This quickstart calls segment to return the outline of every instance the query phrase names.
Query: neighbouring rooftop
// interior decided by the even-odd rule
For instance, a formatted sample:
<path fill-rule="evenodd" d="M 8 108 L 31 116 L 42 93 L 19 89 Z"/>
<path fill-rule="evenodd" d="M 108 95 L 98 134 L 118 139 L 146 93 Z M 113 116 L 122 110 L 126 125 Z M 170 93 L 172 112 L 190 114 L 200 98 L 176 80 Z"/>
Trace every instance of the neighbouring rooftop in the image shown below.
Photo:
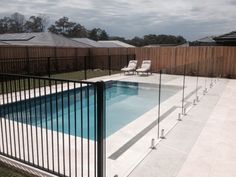
<path fill-rule="evenodd" d="M 84 44 L 88 45 L 92 47 L 102 47 L 98 44 L 99 43 L 95 41 L 88 38 L 72 38 L 73 40 Z"/>
<path fill-rule="evenodd" d="M 215 40 L 213 38 L 216 36 L 206 36 L 208 37 L 204 37 L 197 40 L 197 42 L 201 42 L 210 43 L 215 43 Z"/>
<path fill-rule="evenodd" d="M 14 45 L 33 46 L 44 46 L 63 47 L 74 47 L 87 48 L 92 46 L 79 42 L 65 37 L 63 36 L 48 32 L 41 32 L 39 33 L 18 33 L 4 34 L 0 34 L 0 44 L 3 43 L 3 45 Z"/>
<path fill-rule="evenodd" d="M 197 46 L 216 46 L 214 45 L 223 46 L 235 46 L 236 44 L 236 31 L 232 31 L 232 32 L 224 34 L 217 36 L 208 36 L 204 37 L 192 42 L 192 45 Z"/>
<path fill-rule="evenodd" d="M 215 37 L 214 39 L 216 42 L 216 43 L 224 45 L 236 45 L 236 31 L 232 31 L 232 32 L 225 34 L 224 34 L 220 36 Z"/>
<path fill-rule="evenodd" d="M 132 48 L 136 46 L 134 46 L 129 44 L 116 40 L 109 40 L 107 41 L 98 41 L 99 45 L 102 47 L 110 47 L 108 48 L 113 47 L 121 47 Z"/>
<path fill-rule="evenodd" d="M 37 33 L 18 33 L 0 34 L 0 45 L 13 45 L 34 46 L 43 46 L 64 47 L 69 47 L 90 48 L 103 48 L 107 47 L 109 48 L 136 47 L 117 40 L 100 41 L 96 41 L 86 38 L 69 38 L 56 34 L 49 32 L 39 32 Z"/>

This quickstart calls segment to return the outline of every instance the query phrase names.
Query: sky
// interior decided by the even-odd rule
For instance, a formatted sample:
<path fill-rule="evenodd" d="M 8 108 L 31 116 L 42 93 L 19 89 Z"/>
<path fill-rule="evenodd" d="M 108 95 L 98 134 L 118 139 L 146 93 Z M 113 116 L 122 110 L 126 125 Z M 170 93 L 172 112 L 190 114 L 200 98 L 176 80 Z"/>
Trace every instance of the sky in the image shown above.
<path fill-rule="evenodd" d="M 84 25 L 86 28 L 91 29 L 95 27 L 99 27 L 106 30 L 110 36 L 120 36 L 130 39 L 136 36 L 141 37 L 146 34 L 162 34 L 181 35 L 188 40 L 195 40 L 207 36 L 224 34 L 236 30 L 236 0 L 0 0 L 0 17 L 7 16 L 15 12 L 23 13 L 27 17 L 32 15 L 45 14 L 50 20 L 52 22 L 63 16 L 67 16 L 71 20 Z"/>

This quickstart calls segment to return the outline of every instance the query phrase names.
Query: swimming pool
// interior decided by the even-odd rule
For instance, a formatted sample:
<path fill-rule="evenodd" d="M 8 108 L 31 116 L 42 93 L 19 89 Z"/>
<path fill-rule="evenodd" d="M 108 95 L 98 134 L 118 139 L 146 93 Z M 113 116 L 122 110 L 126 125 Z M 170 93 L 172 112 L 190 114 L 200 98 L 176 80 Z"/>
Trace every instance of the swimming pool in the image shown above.
<path fill-rule="evenodd" d="M 79 136 L 85 138 L 94 139 L 95 134 L 94 133 L 96 116 L 96 110 L 94 102 L 96 102 L 94 88 L 89 86 L 88 88 L 78 89 L 71 91 L 65 91 L 62 93 L 54 94 L 50 96 L 45 96 L 15 103 L 3 108 L 6 111 L 1 111 L 2 117 L 8 117 L 15 120 L 27 124 L 31 124 L 31 125 L 61 132 L 68 134 Z M 136 83 L 132 82 L 110 81 L 106 83 L 106 136 L 108 137 L 123 127 L 135 120 L 146 112 L 155 107 L 158 102 L 158 85 L 152 84 Z M 168 86 L 162 85 L 162 92 L 161 101 L 164 101 L 182 89 L 176 86 Z"/>

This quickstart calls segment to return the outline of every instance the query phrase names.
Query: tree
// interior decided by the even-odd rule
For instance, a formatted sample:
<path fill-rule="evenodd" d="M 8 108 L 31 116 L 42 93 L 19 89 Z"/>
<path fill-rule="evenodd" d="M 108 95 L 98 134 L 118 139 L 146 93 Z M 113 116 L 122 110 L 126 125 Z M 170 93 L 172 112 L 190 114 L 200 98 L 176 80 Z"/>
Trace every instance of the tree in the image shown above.
<path fill-rule="evenodd" d="M 153 44 L 157 44 L 158 43 L 158 39 L 157 35 L 153 34 L 148 34 L 150 35 L 145 35 L 144 37 L 144 41 L 145 45 Z"/>
<path fill-rule="evenodd" d="M 139 46 L 143 46 L 153 44 L 174 44 L 179 45 L 184 43 L 187 41 L 181 36 L 176 36 L 178 37 L 171 35 L 162 35 L 148 34 L 150 35 L 146 35 L 142 38 L 136 37 L 130 40 L 126 41 L 128 43 L 132 45 Z"/>
<path fill-rule="evenodd" d="M 0 34 L 3 34 L 8 32 L 9 28 L 8 22 L 9 18 L 10 17 L 5 17 L 2 19 L 0 19 Z"/>
<path fill-rule="evenodd" d="M 183 44 L 187 42 L 187 40 L 182 36 L 177 36 L 177 41 L 179 44 Z"/>
<path fill-rule="evenodd" d="M 93 40 L 98 41 L 99 39 L 97 32 L 98 30 L 99 29 L 95 28 L 91 30 L 89 34 L 89 38 Z"/>
<path fill-rule="evenodd" d="M 99 40 L 108 40 L 109 38 L 109 37 L 105 30 L 102 30 L 100 35 Z"/>
<path fill-rule="evenodd" d="M 40 17 L 36 16 L 32 16 L 28 19 L 30 20 L 27 20 L 24 26 L 26 31 L 29 32 L 43 32 L 45 28 L 44 24 L 43 23 L 43 19 Z"/>
<path fill-rule="evenodd" d="M 127 40 L 123 37 L 116 36 L 112 36 L 108 38 L 110 39 L 108 40 L 118 40 L 123 42 L 127 42 Z"/>
<path fill-rule="evenodd" d="M 57 28 L 61 34 L 67 35 L 68 31 L 70 31 L 75 25 L 75 23 L 73 22 L 69 22 L 69 18 L 67 17 L 62 17 L 62 18 L 55 22 Z"/>
<path fill-rule="evenodd" d="M 59 32 L 55 25 L 51 25 L 48 29 L 48 31 L 53 32 L 51 33 L 59 34 Z"/>
<path fill-rule="evenodd" d="M 144 39 L 139 37 L 134 37 L 132 40 L 128 41 L 127 42 L 132 45 L 137 46 L 144 46 L 145 44 Z"/>
<path fill-rule="evenodd" d="M 0 33 L 20 33 L 24 32 L 24 28 L 23 28 L 25 20 L 25 19 L 24 15 L 23 15 L 19 13 L 15 13 L 13 14 L 9 17 L 5 17 L 1 19 L 0 20 Z"/>
<path fill-rule="evenodd" d="M 48 29 L 49 31 L 54 33 L 63 35 L 69 37 L 77 37 L 81 36 L 83 37 L 87 36 L 87 30 L 81 25 L 74 22 L 69 21 L 69 18 L 67 17 L 63 17 L 59 19 L 54 23 L 56 24 L 51 25 Z"/>
<path fill-rule="evenodd" d="M 46 26 L 50 25 L 49 24 L 49 17 L 45 14 L 41 13 L 37 16 L 39 17 L 43 20 L 40 21 L 42 21 L 43 31 L 46 31 Z"/>
<path fill-rule="evenodd" d="M 81 38 L 88 37 L 88 33 L 87 29 L 83 26 L 79 24 L 76 24 L 73 28 L 68 31 L 68 37 L 72 37 Z"/>
<path fill-rule="evenodd" d="M 105 30 L 103 30 L 99 28 L 95 28 L 91 30 L 89 34 L 89 38 L 96 41 L 101 40 L 108 40 L 109 38 L 109 37 Z"/>
<path fill-rule="evenodd" d="M 24 27 L 25 19 L 24 15 L 21 14 L 17 12 L 16 12 L 12 14 L 10 19 L 12 20 L 10 20 L 11 26 L 11 30 L 16 33 L 20 33 L 24 32 Z"/>

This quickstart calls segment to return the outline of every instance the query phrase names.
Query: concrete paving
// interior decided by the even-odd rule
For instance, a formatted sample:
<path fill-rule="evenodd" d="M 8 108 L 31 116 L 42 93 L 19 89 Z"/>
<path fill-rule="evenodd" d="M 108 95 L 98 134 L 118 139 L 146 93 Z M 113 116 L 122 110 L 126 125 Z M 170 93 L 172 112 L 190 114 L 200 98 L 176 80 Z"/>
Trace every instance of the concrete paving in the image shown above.
<path fill-rule="evenodd" d="M 236 101 L 236 90 L 234 89 L 236 86 L 236 81 L 232 80 L 221 80 L 208 92 L 207 96 L 202 98 L 198 105 L 192 108 L 184 118 L 182 122 L 177 125 L 167 136 L 165 140 L 159 143 L 156 150 L 154 150 L 130 173 L 129 177 L 198 177 L 236 177 L 236 140 L 235 136 L 236 130 L 236 120 L 233 115 L 236 114 L 236 109 L 235 105 Z"/>
<path fill-rule="evenodd" d="M 185 177 L 189 176 L 194 177 L 236 177 L 236 137 L 236 121 L 235 117 L 236 113 L 236 89 L 235 91 L 236 84 L 236 80 L 230 80 L 223 92 L 210 117 L 191 151 L 177 176 L 178 177 Z"/>
<path fill-rule="evenodd" d="M 161 119 L 160 128 L 165 130 L 165 135 L 167 139 L 161 139 L 157 137 L 157 128 L 156 124 L 158 105 L 107 138 L 106 143 L 106 148 L 107 176 L 112 177 L 116 175 L 121 176 L 144 177 L 171 177 L 179 175 L 189 176 L 188 171 L 180 168 L 184 166 L 188 167 L 187 160 L 199 136 L 202 132 L 208 120 L 212 115 L 222 95 L 226 94 L 224 99 L 228 102 L 228 97 L 232 97 L 234 93 L 230 88 L 227 93 L 223 93 L 228 80 L 220 80 L 215 85 L 204 97 L 202 93 L 205 87 L 209 88 L 212 79 L 208 78 L 199 78 L 199 83 L 196 87 L 196 77 L 186 77 L 185 98 L 185 105 L 188 105 L 187 109 L 188 115 L 183 118 L 183 121 L 177 121 L 178 115 L 181 111 L 182 90 L 179 91 L 165 101 L 161 103 Z M 91 81 L 104 80 L 104 81 L 115 80 L 144 83 L 155 84 L 159 84 L 159 74 L 154 74 L 148 77 L 134 76 L 125 76 L 122 74 L 115 75 L 91 79 Z M 169 75 L 162 75 L 162 84 L 168 86 L 182 86 L 183 80 L 183 76 Z M 196 96 L 195 88 L 198 88 L 198 94 L 200 101 L 195 107 L 192 103 Z M 155 143 L 158 148 L 154 150 L 150 148 L 152 138 L 155 139 Z M 52 164 L 53 158 L 49 158 L 49 170 L 54 167 Z M 73 149 L 71 154 L 72 162 L 76 155 Z M 75 164 L 72 164 L 72 176 L 77 176 L 74 174 Z M 72 138 L 72 145 L 74 140 L 79 141 L 80 137 Z M 53 156 L 51 152 L 52 148 L 49 148 L 49 157 Z M 68 147 L 66 143 L 64 152 L 68 152 Z M 30 153 L 28 158 L 31 159 L 35 154 Z M 56 135 L 53 133 L 48 135 L 53 136 L 56 142 Z M 68 174 L 68 164 L 65 167 L 66 174 Z M 80 171 L 80 163 L 77 164 L 78 171 Z M 39 94 L 41 89 L 37 91 L 36 98 Z M 43 160 L 39 159 L 40 165 L 42 165 Z M 203 139 L 210 142 L 213 138 L 209 139 Z M 17 151 L 15 156 L 19 156 L 20 153 Z M 227 107 L 222 112 L 226 114 Z M 94 163 L 91 159 L 91 169 Z M 57 171 L 58 164 L 56 163 L 55 170 Z M 15 126 L 11 121 L 10 126 Z M 16 145 L 16 149 L 18 149 L 20 145 Z M 92 148 L 90 153 L 94 154 Z M 63 142 L 60 135 L 60 142 Z M 222 155 L 229 155 L 222 152 Z M 33 127 L 33 132 L 37 129 Z M 86 155 L 84 161 L 87 162 Z M 65 162 L 68 162 L 68 158 L 66 158 Z M 54 159 L 58 162 L 62 160 Z M 48 93 L 47 87 L 45 92 Z M 90 171 L 92 177 L 93 172 Z M 53 87 L 52 92 L 55 92 Z M 234 113 L 233 108 L 231 113 Z M 93 144 L 92 139 L 90 144 Z M 85 148 L 88 145 L 84 144 Z M 66 135 L 66 142 L 68 138 Z M 18 92 L 16 95 L 20 95 Z M 10 100 L 13 102 L 16 100 Z M 37 144 L 35 141 L 33 144 Z M 27 99 L 27 97 L 22 99 Z"/>

